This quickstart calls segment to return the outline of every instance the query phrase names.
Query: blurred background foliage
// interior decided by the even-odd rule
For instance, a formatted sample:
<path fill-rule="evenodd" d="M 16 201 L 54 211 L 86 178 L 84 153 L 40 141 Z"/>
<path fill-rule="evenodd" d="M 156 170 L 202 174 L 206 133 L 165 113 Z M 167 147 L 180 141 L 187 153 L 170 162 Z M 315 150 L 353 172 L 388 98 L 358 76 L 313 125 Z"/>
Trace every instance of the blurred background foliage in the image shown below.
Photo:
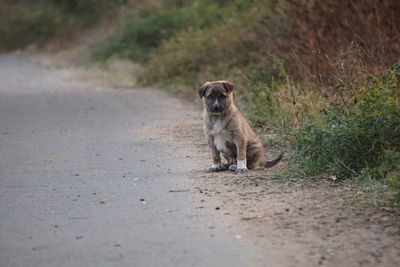
<path fill-rule="evenodd" d="M 97 45 L 93 52 L 92 59 L 105 65 L 111 59 L 127 59 L 140 63 L 142 67 L 138 77 L 139 84 L 169 88 L 175 92 L 193 97 L 198 86 L 207 80 L 224 79 L 233 81 L 236 85 L 235 92 L 239 105 L 253 123 L 281 136 L 278 142 L 289 151 L 292 170 L 287 174 L 293 176 L 332 176 L 340 178 L 356 177 L 363 181 L 376 181 L 389 191 L 388 197 L 394 205 L 400 205 L 400 91 L 399 87 L 400 63 L 400 1 L 396 0 L 223 0 L 214 1 L 208 0 L 59 0 L 0 0 L 0 49 L 7 50 L 24 47 L 33 43 L 41 45 L 52 39 L 71 38 L 105 18 L 113 18 L 118 26 L 111 36 Z"/>
<path fill-rule="evenodd" d="M 120 5 L 126 4 L 126 0 L 60 0 L 56 1 L 50 0 L 0 0 L 0 50 L 8 50 L 25 47 L 33 44 L 41 46 L 47 41 L 53 38 L 60 38 L 65 41 L 83 30 L 99 21 L 102 16 L 108 15 Z"/>

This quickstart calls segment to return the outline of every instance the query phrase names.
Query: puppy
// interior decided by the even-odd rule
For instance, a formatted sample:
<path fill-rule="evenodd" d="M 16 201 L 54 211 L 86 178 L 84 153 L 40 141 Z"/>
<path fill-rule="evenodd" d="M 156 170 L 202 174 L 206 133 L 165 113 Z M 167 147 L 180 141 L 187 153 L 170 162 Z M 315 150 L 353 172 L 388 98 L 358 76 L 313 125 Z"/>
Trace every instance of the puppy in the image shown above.
<path fill-rule="evenodd" d="M 231 82 L 225 81 L 214 81 L 204 83 L 198 90 L 200 98 L 203 98 L 204 112 L 204 129 L 207 140 L 212 152 L 213 159 L 213 163 L 209 170 L 214 172 L 228 170 L 226 169 L 240 173 L 247 172 L 248 170 L 260 165 L 267 167 L 271 167 L 277 164 L 281 160 L 282 155 L 271 161 L 266 160 L 264 148 L 259 138 L 252 129 L 238 109 L 233 103 L 233 92 L 234 86 Z M 222 164 L 221 155 L 227 162 L 227 164 Z"/>

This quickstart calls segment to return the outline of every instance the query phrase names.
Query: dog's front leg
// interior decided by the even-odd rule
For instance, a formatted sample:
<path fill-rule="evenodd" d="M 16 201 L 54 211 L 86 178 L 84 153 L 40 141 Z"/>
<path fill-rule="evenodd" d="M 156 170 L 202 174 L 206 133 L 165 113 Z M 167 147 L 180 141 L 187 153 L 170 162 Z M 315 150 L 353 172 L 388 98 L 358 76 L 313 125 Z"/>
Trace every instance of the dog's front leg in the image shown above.
<path fill-rule="evenodd" d="M 247 144 L 246 140 L 237 140 L 235 143 L 237 150 L 237 164 L 236 173 L 239 173 L 248 172 L 248 170 L 246 160 L 246 154 Z"/>
<path fill-rule="evenodd" d="M 214 143 L 214 137 L 212 136 L 208 136 L 207 139 L 209 145 L 211 149 L 213 158 L 213 163 L 211 167 L 207 170 L 210 171 L 215 172 L 222 171 L 226 170 L 226 166 L 221 163 L 221 158 L 220 153 L 217 149 Z"/>

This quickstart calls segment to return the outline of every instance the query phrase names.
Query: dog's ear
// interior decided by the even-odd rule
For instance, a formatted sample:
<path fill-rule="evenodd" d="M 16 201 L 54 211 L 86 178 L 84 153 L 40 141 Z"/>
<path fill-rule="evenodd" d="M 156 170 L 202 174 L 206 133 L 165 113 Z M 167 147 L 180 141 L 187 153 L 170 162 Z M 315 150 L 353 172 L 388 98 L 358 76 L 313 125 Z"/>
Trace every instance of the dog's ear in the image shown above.
<path fill-rule="evenodd" d="M 204 96 L 209 84 L 209 82 L 205 82 L 199 89 L 198 91 L 200 99 L 201 98 Z"/>
<path fill-rule="evenodd" d="M 228 81 L 223 81 L 222 83 L 227 93 L 229 93 L 233 91 L 234 87 L 233 83 L 232 83 Z"/>

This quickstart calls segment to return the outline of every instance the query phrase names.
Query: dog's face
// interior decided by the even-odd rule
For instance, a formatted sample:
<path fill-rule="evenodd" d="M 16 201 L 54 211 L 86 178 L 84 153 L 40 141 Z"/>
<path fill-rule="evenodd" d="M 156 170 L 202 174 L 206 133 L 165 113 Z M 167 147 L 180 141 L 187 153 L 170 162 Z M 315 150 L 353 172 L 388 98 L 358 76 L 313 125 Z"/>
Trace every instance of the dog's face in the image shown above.
<path fill-rule="evenodd" d="M 234 85 L 227 81 L 214 81 L 212 82 L 207 82 L 202 85 L 199 89 L 199 94 L 200 98 L 203 98 L 203 103 L 209 113 L 214 114 L 220 114 L 224 112 L 232 103 L 233 97 L 233 91 Z"/>

